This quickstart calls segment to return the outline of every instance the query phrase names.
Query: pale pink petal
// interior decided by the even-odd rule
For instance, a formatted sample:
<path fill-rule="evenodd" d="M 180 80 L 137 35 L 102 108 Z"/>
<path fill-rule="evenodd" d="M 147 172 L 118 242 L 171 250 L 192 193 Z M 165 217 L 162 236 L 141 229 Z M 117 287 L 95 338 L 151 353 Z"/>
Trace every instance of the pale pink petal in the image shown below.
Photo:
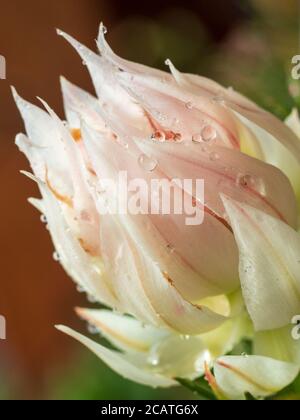
<path fill-rule="evenodd" d="M 89 71 L 98 97 L 103 109 L 102 117 L 106 115 L 110 119 L 121 119 L 128 122 L 135 129 L 137 134 L 144 130 L 149 129 L 149 124 L 141 107 L 137 105 L 120 85 L 116 78 L 116 73 L 120 71 L 113 65 L 81 44 L 73 38 L 63 32 L 58 31 L 59 35 L 63 36 L 76 50 L 86 64 Z"/>
<path fill-rule="evenodd" d="M 119 298 L 123 305 L 128 307 L 128 312 L 145 321 L 158 326 L 162 325 L 183 334 L 197 334 L 214 329 L 227 318 L 217 314 L 205 307 L 191 304 L 182 297 L 167 274 L 162 272 L 157 263 L 150 258 L 140 244 L 136 242 L 138 238 L 134 237 L 131 231 L 131 224 L 127 217 L 122 217 L 114 215 L 108 215 L 101 221 L 101 242 L 105 244 L 104 255 L 107 270 L 112 277 Z"/>
<path fill-rule="evenodd" d="M 68 122 L 71 128 L 80 128 L 81 123 L 81 119 L 83 119 L 90 125 L 94 128 L 103 131 L 109 131 L 105 128 L 105 124 L 101 116 L 101 107 L 100 103 L 97 98 L 93 97 L 92 95 L 61 77 L 61 87 L 63 96 L 65 112 Z"/>
<path fill-rule="evenodd" d="M 134 215 L 134 222 L 136 229 L 136 234 L 147 249 L 149 255 L 159 263 L 162 270 L 168 272 L 174 283 L 187 299 L 196 300 L 206 296 L 222 294 L 227 291 L 233 291 L 238 285 L 237 260 L 237 250 L 231 230 L 227 222 L 208 211 L 205 215 L 205 223 L 193 226 L 186 225 L 186 214 L 152 215 Z M 83 138 L 100 183 L 102 178 L 109 178 L 118 181 L 119 172 L 126 171 L 129 181 L 137 178 L 145 180 L 149 185 L 152 179 L 167 179 L 166 174 L 158 168 L 151 172 L 143 169 L 139 163 L 139 154 L 134 150 L 123 148 L 115 142 L 111 142 L 91 130 L 83 129 Z"/>
<path fill-rule="evenodd" d="M 250 157 L 237 151 L 221 147 L 208 145 L 204 147 L 191 141 L 188 145 L 165 142 L 164 144 L 145 141 L 139 141 L 139 147 L 143 152 L 154 157 L 158 161 L 167 179 L 177 178 L 182 179 L 205 179 L 205 206 L 219 217 L 224 217 L 224 207 L 219 195 L 221 193 L 225 193 L 234 199 L 238 199 L 288 223 L 293 227 L 297 227 L 297 207 L 295 195 L 288 179 L 280 170 L 259 160 Z"/>
<path fill-rule="evenodd" d="M 79 241 L 73 234 L 66 222 L 60 207 L 56 199 L 43 182 L 37 181 L 42 194 L 43 200 L 43 205 L 44 213 L 46 217 L 49 229 L 56 251 L 64 268 L 71 278 L 88 293 L 93 296 L 101 302 L 112 307 L 121 308 L 114 294 L 113 289 L 110 284 L 103 269 L 101 262 L 84 251 Z"/>
<path fill-rule="evenodd" d="M 123 71 L 117 75 L 120 82 L 132 97 L 136 99 L 139 103 L 164 130 L 171 130 L 181 135 L 182 139 L 189 140 L 193 138 L 200 137 L 206 127 L 210 127 L 211 131 L 213 132 L 212 139 L 215 143 L 223 145 L 230 148 L 239 148 L 240 146 L 235 119 L 231 112 L 218 104 L 205 98 L 197 97 L 197 103 L 190 93 L 178 88 L 177 84 L 173 81 L 169 82 L 148 75 L 140 74 L 131 74 Z"/>
<path fill-rule="evenodd" d="M 67 327 L 61 326 L 56 326 L 57 329 L 73 337 L 87 347 L 94 353 L 113 370 L 125 378 L 141 384 L 156 387 L 168 387 L 177 385 L 177 382 L 159 374 L 147 371 L 133 361 L 126 359 L 126 356 L 119 352 L 111 350 L 95 342 Z"/>
<path fill-rule="evenodd" d="M 199 76 L 193 75 L 185 75 L 190 82 L 190 91 L 195 93 L 197 95 L 204 95 L 222 103 L 222 105 L 227 107 L 243 117 L 243 121 L 247 120 L 252 129 L 255 126 L 267 132 L 275 139 L 284 145 L 296 158 L 300 162 L 300 143 L 296 135 L 288 127 L 272 114 L 264 110 L 251 101 L 247 98 L 232 89 L 227 89 L 215 82 Z"/>

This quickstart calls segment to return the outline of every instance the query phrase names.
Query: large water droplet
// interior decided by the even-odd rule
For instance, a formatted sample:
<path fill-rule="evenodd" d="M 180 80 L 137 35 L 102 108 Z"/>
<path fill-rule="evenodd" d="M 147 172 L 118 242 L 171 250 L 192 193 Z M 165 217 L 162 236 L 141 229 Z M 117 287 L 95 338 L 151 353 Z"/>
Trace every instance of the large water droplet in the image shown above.
<path fill-rule="evenodd" d="M 237 184 L 242 187 L 245 188 L 250 188 L 255 190 L 262 195 L 266 195 L 266 192 L 265 185 L 262 179 L 257 177 L 250 174 L 239 174 L 237 178 Z"/>
<path fill-rule="evenodd" d="M 203 141 L 205 142 L 209 142 L 215 139 L 217 135 L 216 130 L 210 125 L 206 125 L 202 128 L 201 132 L 201 136 Z"/>
<path fill-rule="evenodd" d="M 139 157 L 138 161 L 141 167 L 145 170 L 150 172 L 154 170 L 157 166 L 158 164 L 156 160 L 155 159 L 144 154 L 143 154 Z"/>
<path fill-rule="evenodd" d="M 166 138 L 166 136 L 164 132 L 160 130 L 155 131 L 151 136 L 151 139 L 159 142 L 165 142 Z"/>
<path fill-rule="evenodd" d="M 254 177 L 252 175 L 248 174 L 239 174 L 237 180 L 238 185 L 242 186 L 243 187 L 253 187 L 255 183 Z"/>

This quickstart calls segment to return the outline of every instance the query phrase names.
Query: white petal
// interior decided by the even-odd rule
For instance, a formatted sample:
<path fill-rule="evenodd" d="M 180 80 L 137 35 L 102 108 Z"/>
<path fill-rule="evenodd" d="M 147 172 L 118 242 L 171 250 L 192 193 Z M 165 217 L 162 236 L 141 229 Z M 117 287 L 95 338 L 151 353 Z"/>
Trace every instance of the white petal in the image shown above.
<path fill-rule="evenodd" d="M 42 213 L 44 213 L 45 209 L 44 208 L 44 204 L 42 199 L 39 199 L 31 197 L 29 199 L 28 197 L 28 202 L 39 211 Z"/>
<path fill-rule="evenodd" d="M 109 310 L 84 309 L 78 308 L 76 312 L 77 312 L 79 316 L 98 328 L 103 336 L 105 337 L 112 343 L 122 350 L 127 351 L 132 351 L 147 352 L 153 344 L 170 334 L 168 331 L 162 329 L 158 329 L 146 324 L 126 315 L 121 315 Z"/>
<path fill-rule="evenodd" d="M 68 171 L 68 160 L 57 128 L 54 122 L 46 112 L 36 106 L 31 104 L 20 97 L 13 88 L 14 98 L 24 121 L 28 137 L 22 134 L 17 135 L 16 142 L 21 151 L 25 153 L 30 162 L 32 168 L 36 176 L 45 181 L 46 171 L 51 184 L 63 195 L 71 195 L 72 185 Z"/>
<path fill-rule="evenodd" d="M 139 360 L 140 365 L 145 365 L 145 369 L 172 378 L 179 377 L 183 377 L 192 379 L 204 373 L 204 362 L 210 362 L 211 358 L 209 351 L 205 347 L 201 337 L 193 337 L 173 334 L 166 330 L 156 328 L 140 322 L 131 317 L 124 315 L 117 314 L 111 311 L 101 310 L 77 309 L 77 314 L 90 323 L 98 328 L 102 335 L 106 338 L 114 345 L 127 353 L 127 359 L 135 363 Z"/>
<path fill-rule="evenodd" d="M 168 77 L 167 73 L 157 69 L 153 68 L 137 63 L 131 62 L 120 57 L 115 54 L 112 50 L 108 44 L 105 39 L 105 28 L 102 22 L 101 24 L 100 22 L 97 43 L 101 56 L 119 68 L 128 70 L 129 71 L 140 72 L 144 72 L 155 75 Z"/>
<path fill-rule="evenodd" d="M 295 154 L 291 152 L 288 148 L 267 131 L 248 120 L 244 118 L 240 117 L 241 121 L 244 126 L 248 126 L 250 130 L 254 133 L 260 145 L 263 152 L 263 160 L 268 163 L 280 169 L 289 179 L 297 196 L 299 205 L 300 205 L 300 185 L 299 181 L 300 173 L 300 165 Z M 295 121 L 295 115 L 293 112 L 292 116 L 287 119 L 286 123 L 296 134 Z M 300 145 L 300 137 L 298 141 Z"/>
<path fill-rule="evenodd" d="M 45 184 L 39 183 L 43 198 L 45 213 L 53 242 L 58 253 L 62 264 L 69 275 L 82 287 L 91 295 L 103 303 L 113 307 L 118 307 L 118 304 L 104 272 L 101 268 L 99 260 L 92 257 L 84 251 L 78 240 L 74 237 L 65 220 L 60 207 L 56 200 Z"/>
<path fill-rule="evenodd" d="M 102 120 L 101 116 L 101 107 L 100 103 L 97 99 L 87 92 L 73 84 L 67 81 L 65 78 L 61 77 L 61 87 L 63 96 L 65 112 L 67 119 L 69 123 L 71 128 L 80 128 L 81 123 L 80 120 L 83 119 L 90 125 L 94 128 L 100 130 L 105 130 L 103 118 Z"/>
<path fill-rule="evenodd" d="M 224 105 L 241 116 L 244 122 L 248 121 L 252 129 L 255 126 L 259 129 L 263 130 L 271 135 L 272 139 L 275 139 L 281 143 L 294 155 L 298 162 L 300 162 L 300 143 L 298 140 L 296 135 L 276 117 L 258 106 L 247 98 L 232 89 L 225 89 L 224 87 L 213 81 L 196 75 L 184 75 L 190 82 L 189 90 L 196 94 L 216 99 L 219 98 Z"/>
<path fill-rule="evenodd" d="M 201 339 L 209 351 L 211 355 L 214 359 L 219 357 L 232 351 L 235 346 L 240 343 L 242 339 L 252 338 L 253 333 L 251 329 L 251 322 L 246 314 L 243 314 L 236 318 L 229 320 L 222 325 L 218 328 L 210 332 L 200 335 Z"/>
<path fill-rule="evenodd" d="M 254 339 L 254 353 L 256 354 L 265 356 L 284 361 L 289 362 L 296 364 L 300 367 L 300 344 L 299 340 L 295 340 L 292 335 L 293 329 L 297 327 L 291 324 L 286 327 L 276 330 L 266 331 L 260 332 L 255 334 Z"/>
<path fill-rule="evenodd" d="M 186 226 L 186 214 L 177 215 L 172 212 L 168 215 L 155 215 L 149 214 L 132 216 L 136 233 L 140 243 L 151 257 L 158 263 L 162 270 L 168 272 L 175 285 L 186 299 L 197 301 L 203 297 L 216 295 L 233 291 L 238 287 L 239 283 L 237 266 L 238 260 L 237 248 L 230 227 L 208 210 L 205 214 L 205 222 L 196 226 Z M 119 181 L 119 174 L 125 172 L 129 183 L 133 180 L 138 179 L 145 180 L 148 187 L 153 180 L 165 182 L 170 176 L 163 171 L 167 170 L 164 164 L 158 165 L 156 170 L 150 172 L 143 169 L 139 163 L 139 158 L 143 153 L 139 150 L 135 151 L 131 146 L 127 149 L 87 128 L 83 127 L 82 132 L 85 145 L 99 179 L 113 179 L 117 186 Z M 180 160 L 171 160 L 179 166 Z M 218 197 L 222 211 L 222 216 L 224 212 L 222 204 Z M 177 173 L 170 172 L 171 177 Z M 185 195 L 184 199 L 189 199 Z M 168 195 L 164 199 L 168 199 Z"/>
<path fill-rule="evenodd" d="M 295 365 L 268 358 L 257 356 L 227 356 L 218 359 L 214 366 L 214 372 L 218 387 L 229 399 L 237 400 L 245 398 L 245 393 L 249 393 L 257 398 L 270 396 L 276 393 L 290 384 L 295 379 L 299 372 L 299 368 Z"/>
<path fill-rule="evenodd" d="M 148 372 L 132 362 L 127 360 L 123 354 L 115 351 L 110 350 L 67 327 L 61 326 L 57 326 L 56 328 L 65 333 L 71 336 L 86 346 L 93 352 L 105 363 L 113 370 L 125 378 L 144 385 L 148 385 L 154 387 L 170 387 L 178 384 L 173 380 L 165 377 L 156 373 Z"/>
<path fill-rule="evenodd" d="M 142 109 L 135 103 L 120 85 L 116 78 L 116 73 L 120 70 L 112 64 L 103 58 L 93 52 L 77 41 L 72 37 L 62 31 L 58 31 L 59 35 L 63 36 L 76 50 L 86 64 L 91 76 L 99 100 L 105 109 L 105 113 L 101 112 L 104 118 L 106 113 L 109 119 L 123 119 L 138 130 L 137 133 L 140 133 L 139 129 L 145 129 L 149 124 Z"/>
<path fill-rule="evenodd" d="M 172 334 L 153 345 L 148 355 L 147 360 L 148 365 L 152 365 L 152 370 L 170 378 L 183 378 L 194 379 L 204 374 L 205 362 L 211 364 L 211 356 L 209 352 L 206 348 L 200 337 L 181 336 Z"/>
<path fill-rule="evenodd" d="M 240 279 L 246 306 L 257 331 L 279 328 L 289 324 L 293 316 L 300 312 L 300 235 L 286 224 L 254 208 L 232 200 L 223 196 L 223 201 L 232 226 L 239 249 L 240 257 Z"/>
<path fill-rule="evenodd" d="M 182 334 L 197 334 L 209 331 L 222 324 L 226 318 L 210 310 L 206 307 L 193 305 L 184 299 L 176 289 L 167 274 L 162 272 L 158 265 L 146 254 L 141 245 L 134 236 L 130 234 L 130 219 L 126 218 L 117 220 L 117 216 L 107 215 L 101 223 L 101 242 L 105 245 L 104 249 L 106 266 L 112 277 L 120 300 L 128 307 L 129 311 L 138 318 L 154 324 L 168 327 Z"/>

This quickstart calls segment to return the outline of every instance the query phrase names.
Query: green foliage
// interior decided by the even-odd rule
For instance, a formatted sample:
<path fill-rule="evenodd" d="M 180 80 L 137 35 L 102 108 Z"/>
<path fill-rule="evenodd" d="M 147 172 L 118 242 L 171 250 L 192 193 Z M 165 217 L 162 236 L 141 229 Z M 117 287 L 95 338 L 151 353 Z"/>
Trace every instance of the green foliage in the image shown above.
<path fill-rule="evenodd" d="M 168 399 L 172 400 L 195 399 L 190 392 L 181 387 L 177 387 L 168 389 L 155 389 L 133 383 L 120 377 L 93 355 L 87 351 L 83 351 L 65 370 L 62 375 L 56 375 L 48 385 L 48 393 L 49 399 L 70 400 L 107 400 L 111 399 L 124 400 L 141 400 L 145 399 L 152 400 L 159 400 Z"/>

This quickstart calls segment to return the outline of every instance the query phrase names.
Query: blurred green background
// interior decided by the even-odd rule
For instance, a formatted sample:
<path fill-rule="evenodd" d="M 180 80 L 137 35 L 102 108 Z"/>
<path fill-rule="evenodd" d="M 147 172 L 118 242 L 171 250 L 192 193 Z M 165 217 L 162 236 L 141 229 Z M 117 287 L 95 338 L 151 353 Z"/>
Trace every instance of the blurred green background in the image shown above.
<path fill-rule="evenodd" d="M 89 306 L 84 297 L 76 292 L 75 287 L 62 270 L 51 258 L 52 248 L 48 234 L 40 222 L 38 214 L 24 203 L 27 197 L 36 194 L 35 187 L 18 175 L 19 169 L 29 168 L 13 144 L 13 136 L 23 128 L 9 91 L 9 84 L 14 84 L 26 98 L 34 101 L 36 95 L 41 96 L 63 115 L 58 80 L 59 74 L 63 74 L 72 81 L 91 91 L 91 83 L 79 58 L 54 32 L 54 27 L 60 27 L 93 48 L 99 22 L 103 20 L 108 29 L 107 39 L 115 51 L 126 58 L 165 69 L 164 60 L 169 57 L 179 70 L 208 76 L 247 95 L 283 119 L 299 100 L 299 84 L 291 79 L 291 57 L 300 52 L 299 41 L 299 28 L 300 10 L 297 0 L 243 0 L 153 1 L 149 2 L 112 0 L 54 0 L 50 2 L 12 0 L 1 5 L 0 28 L 0 53 L 7 58 L 7 81 L 0 81 L 0 143 L 1 175 L 6 181 L 3 186 L 1 213 L 2 226 L 0 251 L 2 268 L 0 299 L 0 313 L 7 318 L 7 341 L 0 341 L 0 399 L 179 399 L 196 398 L 192 393 L 180 387 L 172 390 L 156 390 L 136 385 L 119 377 L 81 346 L 53 329 L 54 323 L 64 323 L 87 333 L 86 326 L 74 317 L 73 306 Z"/>

